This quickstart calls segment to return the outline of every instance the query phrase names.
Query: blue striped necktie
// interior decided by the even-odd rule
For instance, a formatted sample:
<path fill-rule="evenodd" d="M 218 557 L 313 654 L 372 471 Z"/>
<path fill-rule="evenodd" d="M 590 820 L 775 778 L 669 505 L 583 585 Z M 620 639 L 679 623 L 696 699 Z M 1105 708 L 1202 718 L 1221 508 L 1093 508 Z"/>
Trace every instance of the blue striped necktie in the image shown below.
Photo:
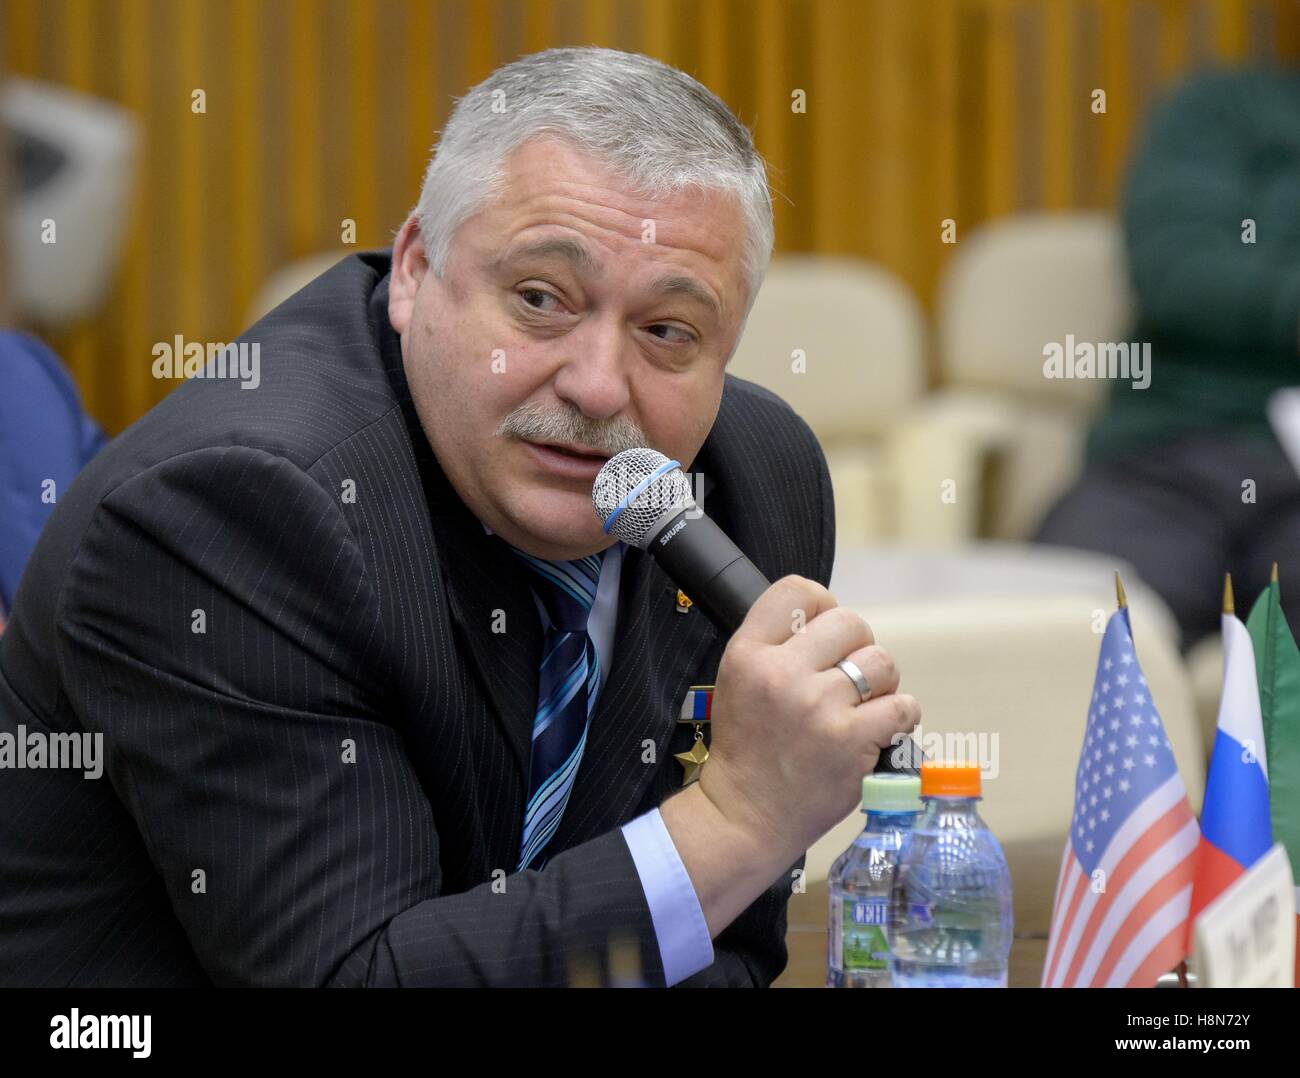
<path fill-rule="evenodd" d="M 528 796 L 518 869 L 543 867 L 546 860 L 544 849 L 557 830 L 581 762 L 599 675 L 598 657 L 586 626 L 595 600 L 601 564 L 600 554 L 569 561 L 547 561 L 510 547 L 532 571 L 534 590 L 548 613 L 551 625 L 545 631 L 536 711 L 533 724 Z"/>

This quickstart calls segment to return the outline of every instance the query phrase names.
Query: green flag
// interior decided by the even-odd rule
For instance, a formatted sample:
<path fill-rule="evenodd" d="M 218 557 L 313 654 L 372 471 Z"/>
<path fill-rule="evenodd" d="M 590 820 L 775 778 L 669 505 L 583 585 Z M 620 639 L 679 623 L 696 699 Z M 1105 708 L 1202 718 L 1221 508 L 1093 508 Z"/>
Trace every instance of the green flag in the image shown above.
<path fill-rule="evenodd" d="M 1284 617 L 1280 601 L 1280 589 L 1275 573 L 1274 578 L 1255 603 L 1246 623 L 1254 647 L 1265 741 L 1271 820 L 1274 838 L 1285 845 L 1294 873 L 1300 872 L 1300 651 Z M 1296 974 L 1300 986 L 1300 938 L 1298 934 Z M 1296 889 L 1299 908 L 1300 889 Z"/>

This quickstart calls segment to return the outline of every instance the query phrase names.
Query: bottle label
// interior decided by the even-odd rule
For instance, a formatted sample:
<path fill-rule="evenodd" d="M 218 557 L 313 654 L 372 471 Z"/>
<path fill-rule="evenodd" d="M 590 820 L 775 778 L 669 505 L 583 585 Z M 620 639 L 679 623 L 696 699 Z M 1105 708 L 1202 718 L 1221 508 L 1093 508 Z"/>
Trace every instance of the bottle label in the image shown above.
<path fill-rule="evenodd" d="M 884 970 L 888 968 L 889 951 L 886 935 L 889 913 L 888 899 L 884 897 L 862 898 L 847 895 L 842 902 L 840 931 L 841 947 L 841 967 L 844 971 L 857 970 L 861 971 Z"/>

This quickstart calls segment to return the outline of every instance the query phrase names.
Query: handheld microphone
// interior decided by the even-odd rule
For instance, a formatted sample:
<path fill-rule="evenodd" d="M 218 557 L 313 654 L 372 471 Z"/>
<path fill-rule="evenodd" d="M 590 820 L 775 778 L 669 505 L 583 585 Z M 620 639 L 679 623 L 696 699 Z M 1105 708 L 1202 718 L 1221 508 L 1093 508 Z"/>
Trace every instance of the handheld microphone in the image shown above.
<path fill-rule="evenodd" d="M 650 448 L 633 448 L 616 454 L 602 467 L 593 484 L 592 502 L 606 532 L 648 553 L 719 629 L 730 635 L 737 630 L 752 606 L 771 583 L 732 541 L 696 504 L 679 463 Z M 924 758 L 909 737 L 903 743 L 881 753 L 874 771 L 918 774 L 918 762 Z"/>

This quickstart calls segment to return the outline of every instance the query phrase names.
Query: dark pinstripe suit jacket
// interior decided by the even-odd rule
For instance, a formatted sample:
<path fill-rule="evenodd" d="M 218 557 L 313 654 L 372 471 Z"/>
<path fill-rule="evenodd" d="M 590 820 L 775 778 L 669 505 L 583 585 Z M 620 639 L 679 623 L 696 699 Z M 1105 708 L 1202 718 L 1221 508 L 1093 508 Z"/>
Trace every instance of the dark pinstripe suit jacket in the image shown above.
<path fill-rule="evenodd" d="M 631 548 L 623 569 L 614 660 L 595 713 L 581 769 L 545 871 L 511 874 L 520 844 L 542 633 L 520 564 L 473 517 L 446 481 L 414 416 L 386 309 L 388 252 L 350 256 L 240 337 L 261 344 L 261 387 L 245 391 L 233 380 L 190 380 L 115 441 L 82 474 L 57 507 L 28 566 L 0 652 L 0 731 L 102 733 L 106 766 L 98 781 L 67 769 L 0 770 L 0 984 L 73 985 L 557 985 L 606 954 L 612 937 L 626 939 L 650 984 L 664 979 L 645 896 L 619 825 L 661 803 L 682 781 L 673 753 L 686 750 L 693 732 L 674 719 L 689 684 L 712 683 L 724 642 L 698 611 L 676 613 L 673 587 L 651 559 Z M 773 394 L 728 375 L 718 418 L 693 467 L 706 475 L 706 508 L 772 580 L 791 571 L 828 583 L 834 551 L 833 506 L 825 460 L 809 428 Z M 716 961 L 684 984 L 767 985 L 784 969 L 787 873 L 715 939 Z M 495 610 L 506 611 L 508 632 L 491 632 Z"/>

